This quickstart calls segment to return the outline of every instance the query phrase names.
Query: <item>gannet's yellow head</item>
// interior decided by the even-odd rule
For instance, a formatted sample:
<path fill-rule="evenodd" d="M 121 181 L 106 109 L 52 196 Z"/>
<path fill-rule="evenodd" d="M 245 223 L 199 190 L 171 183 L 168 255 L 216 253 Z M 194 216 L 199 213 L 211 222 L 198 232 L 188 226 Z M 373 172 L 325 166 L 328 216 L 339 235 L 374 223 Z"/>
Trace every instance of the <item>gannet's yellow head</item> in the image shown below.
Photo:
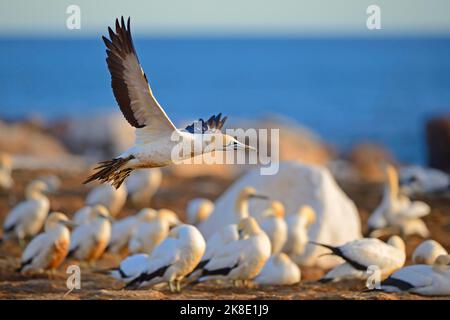
<path fill-rule="evenodd" d="M 170 229 L 177 226 L 181 224 L 181 222 L 178 217 L 176 213 L 174 211 L 167 209 L 161 209 L 159 210 L 158 211 L 158 217 L 168 222 L 169 227 Z"/>
<path fill-rule="evenodd" d="M 255 148 L 240 142 L 235 138 L 229 135 L 225 134 L 219 134 L 219 138 L 222 143 L 222 151 L 244 150 L 251 150 L 255 151 L 256 149 Z"/>
<path fill-rule="evenodd" d="M 42 194 L 49 192 L 49 190 L 47 184 L 42 181 L 38 180 L 35 180 L 28 184 L 26 188 L 25 193 L 26 198 L 31 198 L 37 195 Z"/>
<path fill-rule="evenodd" d="M 62 225 L 71 227 L 75 227 L 76 225 L 68 219 L 66 215 L 60 212 L 52 212 L 47 218 L 45 224 L 45 231 L 48 231 L 54 228 L 59 225 Z"/>
<path fill-rule="evenodd" d="M 238 231 L 241 239 L 247 236 L 258 235 L 261 231 L 261 229 L 256 220 L 252 217 L 247 217 L 242 219 L 241 219 L 238 225 Z"/>
<path fill-rule="evenodd" d="M 263 216 L 268 216 L 272 215 L 277 217 L 280 218 L 284 218 L 285 214 L 285 210 L 284 206 L 281 202 L 277 201 L 272 201 L 269 208 L 268 208 L 264 211 Z"/>
<path fill-rule="evenodd" d="M 298 211 L 298 214 L 305 219 L 306 223 L 307 227 L 308 226 L 314 223 L 316 219 L 316 215 L 314 210 L 311 206 L 307 205 L 303 205 L 305 206 L 301 206 Z"/>
<path fill-rule="evenodd" d="M 258 193 L 255 188 L 249 186 L 244 188 L 240 191 L 240 192 L 238 196 L 238 201 L 247 200 L 252 198 L 261 199 L 268 199 L 268 196 L 261 194 Z"/>
<path fill-rule="evenodd" d="M 406 248 L 405 243 L 402 238 L 396 235 L 393 236 L 391 236 L 386 243 L 402 251 L 404 253 Z"/>
<path fill-rule="evenodd" d="M 136 214 L 137 218 L 140 222 L 147 222 L 151 221 L 157 217 L 157 211 L 153 209 L 149 208 L 143 208 Z"/>
<path fill-rule="evenodd" d="M 91 211 L 90 214 L 90 221 L 92 221 L 95 219 L 105 219 L 111 222 L 113 221 L 113 219 L 110 215 L 108 209 L 104 206 L 100 204 L 96 204 L 98 205 L 93 206 Z"/>
<path fill-rule="evenodd" d="M 450 266 L 450 255 L 441 255 L 437 257 L 435 261 L 435 265 L 445 265 Z"/>
<path fill-rule="evenodd" d="M 11 170 L 12 168 L 12 159 L 10 155 L 8 153 L 0 152 L 0 168 L 7 169 L 7 170 Z"/>

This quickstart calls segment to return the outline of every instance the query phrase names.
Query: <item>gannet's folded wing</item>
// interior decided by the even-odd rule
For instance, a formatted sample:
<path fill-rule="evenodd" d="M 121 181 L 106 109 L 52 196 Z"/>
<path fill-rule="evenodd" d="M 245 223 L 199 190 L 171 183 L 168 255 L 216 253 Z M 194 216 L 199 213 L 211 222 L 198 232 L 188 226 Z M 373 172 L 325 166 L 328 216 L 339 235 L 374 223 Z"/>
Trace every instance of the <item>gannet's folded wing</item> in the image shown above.
<path fill-rule="evenodd" d="M 111 28 L 108 28 L 110 39 L 103 37 L 107 50 L 107 60 L 108 68 L 111 74 L 111 85 L 117 102 L 124 116 L 131 125 L 137 128 L 141 128 L 146 127 L 146 132 L 150 134 L 158 132 L 172 132 L 176 130 L 173 124 L 155 98 L 149 85 L 147 78 L 140 65 L 133 43 L 130 28 L 130 20 L 128 17 L 127 27 L 122 16 L 121 23 L 116 18 L 115 34 Z"/>
<path fill-rule="evenodd" d="M 17 206 L 13 208 L 6 218 L 3 227 L 4 231 L 10 231 L 10 230 L 15 228 L 16 225 L 26 218 L 26 216 L 30 214 L 30 212 L 33 212 L 36 205 L 36 201 L 34 200 L 28 200 L 18 204 Z"/>
<path fill-rule="evenodd" d="M 411 265 L 403 268 L 397 271 L 388 278 L 381 283 L 382 289 L 388 291 L 410 290 L 424 287 L 431 286 L 433 281 L 431 274 L 433 271 L 432 267 L 427 265 Z"/>
<path fill-rule="evenodd" d="M 29 244 L 26 248 L 22 256 L 21 261 L 21 267 L 31 263 L 34 258 L 39 254 L 44 247 L 48 238 L 46 234 L 44 233 L 40 233 L 42 234 L 37 235 Z"/>

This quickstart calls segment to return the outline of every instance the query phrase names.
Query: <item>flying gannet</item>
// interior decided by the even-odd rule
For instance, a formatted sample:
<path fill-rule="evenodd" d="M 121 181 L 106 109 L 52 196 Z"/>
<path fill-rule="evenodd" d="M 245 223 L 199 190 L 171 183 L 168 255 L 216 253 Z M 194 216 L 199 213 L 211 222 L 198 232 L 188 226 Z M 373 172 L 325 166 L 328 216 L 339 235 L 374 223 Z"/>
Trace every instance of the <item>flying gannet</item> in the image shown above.
<path fill-rule="evenodd" d="M 120 253 L 128 248 L 129 243 L 133 236 L 136 232 L 140 224 L 144 225 L 146 223 L 156 218 L 157 214 L 156 210 L 145 208 L 139 211 L 136 215 L 127 217 L 119 221 L 114 222 L 112 226 L 111 237 L 107 250 L 113 253 Z"/>
<path fill-rule="evenodd" d="M 434 263 L 438 256 L 449 254 L 441 244 L 434 240 L 427 240 L 419 244 L 414 251 L 412 256 L 412 260 L 414 264 L 426 264 L 430 265 L 434 264 Z"/>
<path fill-rule="evenodd" d="M 298 211 L 286 215 L 286 222 L 288 226 L 288 233 L 287 240 L 283 249 L 283 251 L 289 255 L 294 262 L 301 264 L 304 252 L 309 241 L 308 231 L 310 226 L 315 222 L 316 215 L 313 209 L 309 205 L 305 205 L 300 207 Z"/>
<path fill-rule="evenodd" d="M 103 253 L 109 242 L 111 233 L 111 218 L 106 208 L 102 205 L 96 205 L 91 212 L 90 215 L 89 223 L 78 226 L 72 233 L 68 257 L 72 257 L 81 261 L 86 261 L 90 263 L 98 259 Z"/>
<path fill-rule="evenodd" d="M 186 219 L 188 224 L 197 225 L 208 218 L 214 209 L 214 204 L 211 200 L 204 198 L 196 198 L 189 201 L 186 210 Z"/>
<path fill-rule="evenodd" d="M 53 212 L 47 217 L 45 224 L 45 231 L 34 238 L 28 245 L 22 255 L 20 268 L 16 271 L 24 272 L 31 270 L 41 271 L 42 270 L 53 270 L 59 267 L 67 255 L 69 250 L 70 240 L 70 233 L 67 226 L 74 226 L 63 213 Z"/>
<path fill-rule="evenodd" d="M 271 246 L 269 238 L 260 227 L 257 222 L 253 217 L 248 217 L 243 219 L 239 222 L 238 229 L 240 235 L 239 240 L 230 242 L 229 244 L 221 248 L 219 248 L 202 270 L 202 274 L 199 280 L 200 282 L 209 280 L 224 279 L 233 281 L 236 287 L 241 284 L 247 285 L 247 282 L 257 276 L 270 256 L 271 250 Z"/>
<path fill-rule="evenodd" d="M 90 191 L 86 198 L 86 205 L 91 206 L 95 205 L 100 204 L 106 207 L 111 216 L 117 216 L 125 204 L 127 197 L 127 190 L 124 184 L 116 189 L 110 185 L 106 184 L 101 184 Z"/>
<path fill-rule="evenodd" d="M 168 235 L 171 228 L 181 223 L 177 216 L 173 211 L 166 209 L 160 209 L 155 216 L 148 215 L 146 221 L 140 224 L 135 232 L 130 239 L 128 249 L 130 254 L 141 253 L 145 253 L 150 254 L 158 244 L 164 240 Z"/>
<path fill-rule="evenodd" d="M 261 227 L 266 234 L 269 238 L 271 242 L 272 253 L 277 253 L 281 251 L 287 239 L 287 229 L 288 229 L 285 219 L 284 221 L 285 211 L 284 205 L 278 201 L 272 201 L 269 207 L 262 212 L 260 219 L 258 221 Z"/>
<path fill-rule="evenodd" d="M 132 204 L 136 207 L 141 208 L 145 207 L 149 205 L 151 199 L 161 185 L 162 177 L 162 171 L 158 168 L 151 169 L 146 169 L 136 170 L 132 172 L 126 181 L 125 185 L 128 192 L 128 196 Z"/>
<path fill-rule="evenodd" d="M 141 263 L 148 264 L 144 272 L 142 272 L 127 283 L 126 288 L 133 289 L 145 286 L 152 286 L 163 282 L 167 282 L 171 291 L 181 291 L 180 281 L 187 275 L 192 272 L 195 267 L 199 262 L 205 251 L 205 241 L 202 235 L 194 226 L 188 225 L 179 225 L 170 231 L 168 237 L 157 246 L 149 257 L 148 262 L 146 262 L 141 259 Z M 122 270 L 126 276 L 127 270 Z M 134 270 L 136 270 L 136 265 L 134 265 Z"/>
<path fill-rule="evenodd" d="M 397 171 L 392 165 L 387 164 L 385 168 L 387 177 L 387 183 L 385 186 L 382 200 L 380 204 L 370 216 L 368 222 L 369 233 L 373 236 L 377 236 L 377 230 L 385 228 L 394 230 L 397 229 L 405 235 L 409 235 L 416 230 L 418 229 L 413 226 L 418 222 L 411 224 L 410 221 L 419 219 L 429 214 L 430 208 L 427 204 L 421 201 L 412 201 L 407 197 L 399 193 L 399 185 Z"/>
<path fill-rule="evenodd" d="M 112 183 L 117 189 L 133 170 L 139 168 L 147 168 L 162 167 L 181 160 L 212 151 L 247 150 L 252 149 L 229 135 L 221 133 L 226 117 L 222 119 L 221 114 L 211 117 L 206 121 L 200 119 L 198 125 L 192 124 L 183 130 L 177 129 L 154 97 L 146 76 L 141 67 L 133 44 L 130 27 L 130 18 L 126 24 L 122 16 L 120 24 L 116 18 L 115 31 L 108 27 L 110 39 L 102 37 L 107 49 L 107 63 L 111 76 L 111 84 L 115 98 L 125 118 L 136 130 L 136 144 L 112 160 L 101 162 L 97 168 L 97 171 L 88 178 L 85 183 L 96 180 Z M 193 145 L 202 147 L 178 154 L 178 158 L 174 159 L 172 154 L 174 149 L 180 146 L 180 142 L 183 145 Z M 206 135 L 214 136 L 210 139 L 204 139 Z"/>
<path fill-rule="evenodd" d="M 42 228 L 48 215 L 50 204 L 48 198 L 44 195 L 48 190 L 47 185 L 41 181 L 33 181 L 26 187 L 25 194 L 26 200 L 21 202 L 10 211 L 5 220 L 3 226 L 3 239 L 17 238 L 22 242 L 27 237 L 32 237 L 38 233 Z"/>
<path fill-rule="evenodd" d="M 331 250 L 331 254 L 341 257 L 346 261 L 337 266 L 327 273 L 320 281 L 325 282 L 336 281 L 344 279 L 365 279 L 369 276 L 368 272 L 372 266 L 376 267 L 380 272 L 380 277 L 384 279 L 404 265 L 406 257 L 405 250 L 405 243 L 399 236 L 392 236 L 386 243 L 376 238 L 364 238 L 351 241 L 341 246 L 336 247 L 312 242 L 311 243 L 325 247 Z"/>
<path fill-rule="evenodd" d="M 271 256 L 266 263 L 261 271 L 258 275 L 253 281 L 257 284 L 262 285 L 291 285 L 299 282 L 301 278 L 301 272 L 298 266 L 284 253 L 276 253 Z"/>
<path fill-rule="evenodd" d="M 441 255 L 436 260 L 432 266 L 422 264 L 406 266 L 395 272 L 381 283 L 381 290 L 388 292 L 399 292 L 404 291 L 427 296 L 446 296 L 450 295 L 450 255 Z"/>

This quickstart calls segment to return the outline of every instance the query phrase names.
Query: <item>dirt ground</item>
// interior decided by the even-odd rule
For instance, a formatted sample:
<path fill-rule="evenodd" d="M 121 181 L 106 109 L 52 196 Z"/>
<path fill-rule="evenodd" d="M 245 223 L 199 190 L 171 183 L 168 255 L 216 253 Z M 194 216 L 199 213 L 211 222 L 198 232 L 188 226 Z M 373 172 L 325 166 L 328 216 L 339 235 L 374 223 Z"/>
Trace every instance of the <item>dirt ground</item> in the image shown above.
<path fill-rule="evenodd" d="M 375 292 L 364 292 L 364 284 L 357 281 L 347 281 L 339 283 L 320 284 L 315 281 L 321 277 L 325 271 L 314 268 L 302 268 L 302 280 L 300 284 L 291 286 L 252 288 L 236 288 L 223 284 L 203 284 L 185 287 L 181 294 L 170 293 L 167 288 L 138 290 L 134 291 L 122 290 L 123 284 L 95 271 L 114 267 L 119 263 L 120 257 L 107 254 L 93 266 L 81 265 L 81 289 L 66 294 L 66 267 L 74 262 L 68 260 L 54 275 L 42 274 L 21 275 L 15 271 L 19 264 L 21 249 L 16 243 L 6 242 L 0 248 L 0 299 L 384 299 L 388 300 L 399 299 L 431 299 L 409 294 L 391 294 Z M 216 177 L 184 178 L 175 177 L 170 174 L 165 174 L 162 186 L 150 204 L 154 208 L 166 207 L 174 210 L 183 218 L 185 205 L 189 199 L 200 196 L 215 199 L 231 184 L 231 180 Z M 64 212 L 70 216 L 83 205 L 83 200 L 89 189 L 80 183 L 87 174 L 66 174 L 58 173 L 63 183 L 60 190 L 55 194 L 50 196 L 52 210 Z M 434 238 L 450 250 L 450 200 L 445 198 L 431 197 L 422 199 L 431 205 L 432 213 L 424 218 Z M 381 190 L 379 185 L 364 183 L 356 183 L 351 185 L 340 185 L 344 190 L 356 203 L 364 226 L 368 215 L 377 205 L 381 196 Z M 23 189 L 27 182 L 39 175 L 50 172 L 20 170 L 13 173 L 15 184 L 13 195 L 0 194 L 0 221 L 2 221 L 12 205 L 23 198 Z M 413 249 L 423 240 L 414 236 L 406 239 L 407 244 L 408 264 Z M 134 213 L 136 210 L 128 204 L 119 217 Z"/>

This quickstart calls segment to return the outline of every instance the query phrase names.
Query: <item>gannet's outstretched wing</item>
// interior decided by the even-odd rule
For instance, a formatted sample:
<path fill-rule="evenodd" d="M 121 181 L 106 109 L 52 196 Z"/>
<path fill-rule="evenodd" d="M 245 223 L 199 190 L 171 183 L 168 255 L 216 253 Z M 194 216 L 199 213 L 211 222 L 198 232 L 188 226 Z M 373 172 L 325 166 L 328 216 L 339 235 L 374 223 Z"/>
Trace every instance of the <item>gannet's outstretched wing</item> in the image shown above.
<path fill-rule="evenodd" d="M 108 28 L 110 39 L 102 37 L 107 49 L 107 60 L 108 68 L 111 74 L 111 85 L 117 102 L 124 116 L 131 125 L 137 128 L 141 128 L 145 127 L 148 134 L 166 132 L 170 133 L 176 130 L 173 124 L 155 98 L 150 87 L 146 76 L 140 65 L 133 43 L 130 28 L 130 19 L 129 17 L 126 26 L 122 16 L 120 24 L 118 19 L 116 19 L 115 28 L 115 32 L 110 28 Z"/>

